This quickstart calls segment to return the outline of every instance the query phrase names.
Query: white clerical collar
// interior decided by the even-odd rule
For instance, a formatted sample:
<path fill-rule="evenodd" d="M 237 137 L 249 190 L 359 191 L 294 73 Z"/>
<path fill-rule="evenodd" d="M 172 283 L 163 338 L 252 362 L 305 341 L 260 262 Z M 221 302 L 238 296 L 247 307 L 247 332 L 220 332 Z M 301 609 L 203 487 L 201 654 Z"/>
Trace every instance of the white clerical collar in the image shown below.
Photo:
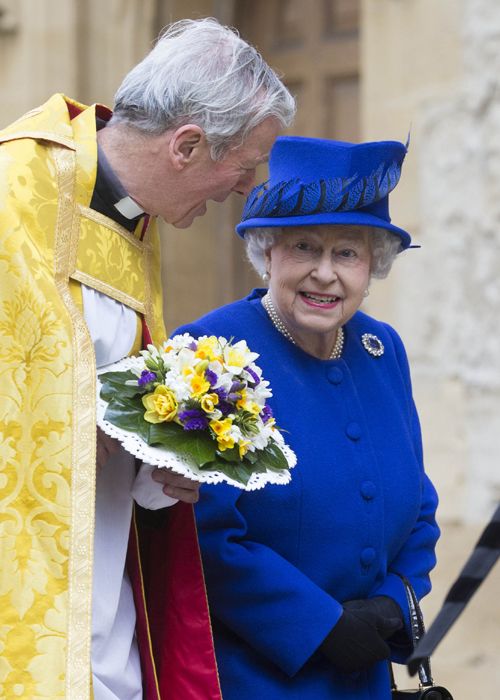
<path fill-rule="evenodd" d="M 145 213 L 143 209 L 129 196 L 126 196 L 114 204 L 114 206 L 118 211 L 121 215 L 128 219 L 133 219 Z"/>

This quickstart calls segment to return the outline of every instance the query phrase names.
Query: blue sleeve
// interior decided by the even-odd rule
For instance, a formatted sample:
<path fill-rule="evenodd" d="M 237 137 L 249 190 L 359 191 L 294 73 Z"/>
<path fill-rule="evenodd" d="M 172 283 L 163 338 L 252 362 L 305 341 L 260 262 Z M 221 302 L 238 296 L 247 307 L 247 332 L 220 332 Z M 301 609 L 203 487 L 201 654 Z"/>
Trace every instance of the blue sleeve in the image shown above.
<path fill-rule="evenodd" d="M 392 328 L 387 327 L 391 335 L 402 375 L 407 388 L 412 432 L 415 452 L 420 462 L 422 471 L 420 512 L 412 532 L 394 559 L 389 563 L 388 574 L 384 582 L 372 595 L 389 595 L 400 605 L 405 617 L 405 623 L 408 639 L 411 639 L 411 631 L 408 606 L 404 585 L 400 576 L 404 576 L 409 580 L 419 600 L 431 590 L 430 573 L 436 563 L 435 547 L 440 533 L 435 517 L 438 501 L 437 493 L 424 470 L 422 440 L 419 419 L 413 399 L 408 361 L 402 341 Z M 394 649 L 393 661 L 404 662 L 411 650 L 410 646 L 404 649 Z"/>
<path fill-rule="evenodd" d="M 224 485 L 203 485 L 200 500 L 195 509 L 210 604 L 211 614 L 290 676 L 294 675 L 318 648 L 341 616 L 342 606 L 289 562 L 267 546 L 247 538 L 246 522 L 238 508 L 239 490 L 233 487 Z"/>

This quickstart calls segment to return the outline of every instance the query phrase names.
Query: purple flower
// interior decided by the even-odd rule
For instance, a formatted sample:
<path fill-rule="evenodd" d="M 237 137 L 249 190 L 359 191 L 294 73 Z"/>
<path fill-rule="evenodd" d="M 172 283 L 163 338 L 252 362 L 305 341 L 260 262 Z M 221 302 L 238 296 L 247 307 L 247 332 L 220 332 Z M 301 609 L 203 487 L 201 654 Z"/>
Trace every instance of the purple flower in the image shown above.
<path fill-rule="evenodd" d="M 216 373 L 208 369 L 205 372 L 205 378 L 209 383 L 211 387 L 214 387 L 218 380 L 218 377 Z"/>
<path fill-rule="evenodd" d="M 245 384 L 243 382 L 239 381 L 233 381 L 233 382 L 230 388 L 230 392 L 238 392 L 244 388 Z"/>
<path fill-rule="evenodd" d="M 245 371 L 252 376 L 254 386 L 256 386 L 260 383 L 260 379 L 256 372 L 249 367 L 244 367 Z"/>
<path fill-rule="evenodd" d="M 272 410 L 269 405 L 266 404 L 262 410 L 261 415 L 262 420 L 264 424 L 265 423 L 268 422 L 272 417 L 273 419 L 273 414 Z"/>
<path fill-rule="evenodd" d="M 187 409 L 178 413 L 178 417 L 183 425 L 184 430 L 205 430 L 208 426 L 209 421 L 206 415 L 202 411 L 195 409 Z"/>
<path fill-rule="evenodd" d="M 234 406 L 227 401 L 228 395 L 226 390 L 222 387 L 218 387 L 213 390 L 213 393 L 217 394 L 219 398 L 219 402 L 216 407 L 225 417 L 234 411 Z"/>
<path fill-rule="evenodd" d="M 147 369 L 146 369 L 141 372 L 141 376 L 138 379 L 138 384 L 139 386 L 143 386 L 155 380 L 156 380 L 157 376 L 155 373 Z"/>
<path fill-rule="evenodd" d="M 228 415 L 234 411 L 234 406 L 228 402 L 224 400 L 220 400 L 218 404 L 217 405 L 217 409 L 221 412 L 223 416 L 227 416 Z"/>
<path fill-rule="evenodd" d="M 192 341 L 187 347 L 193 351 L 196 351 L 197 349 L 197 343 L 194 341 Z"/>

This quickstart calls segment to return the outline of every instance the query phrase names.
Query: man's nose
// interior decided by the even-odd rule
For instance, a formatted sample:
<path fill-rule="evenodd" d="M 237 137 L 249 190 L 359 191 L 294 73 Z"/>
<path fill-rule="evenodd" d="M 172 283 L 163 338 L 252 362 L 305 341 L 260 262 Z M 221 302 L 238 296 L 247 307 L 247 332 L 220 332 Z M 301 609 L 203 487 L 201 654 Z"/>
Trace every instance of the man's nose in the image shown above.
<path fill-rule="evenodd" d="M 255 168 L 246 172 L 241 176 L 236 184 L 233 189 L 233 191 L 244 196 L 248 196 L 254 186 L 255 182 L 255 174 L 256 176 Z"/>

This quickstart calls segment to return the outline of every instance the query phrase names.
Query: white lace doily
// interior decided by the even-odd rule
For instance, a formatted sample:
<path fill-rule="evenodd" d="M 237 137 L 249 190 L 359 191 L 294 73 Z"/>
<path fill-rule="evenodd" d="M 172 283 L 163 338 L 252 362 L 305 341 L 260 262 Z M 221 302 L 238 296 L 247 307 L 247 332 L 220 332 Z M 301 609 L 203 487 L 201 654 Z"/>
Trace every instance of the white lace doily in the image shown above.
<path fill-rule="evenodd" d="M 179 455 L 163 447 L 150 446 L 134 433 L 117 427 L 104 419 L 104 415 L 108 404 L 100 397 L 101 383 L 97 376 L 97 425 L 108 435 L 118 440 L 126 451 L 145 462 L 160 467 L 168 467 L 173 471 L 186 477 L 204 483 L 216 484 L 224 482 L 246 491 L 258 490 L 268 484 L 285 485 L 292 479 L 289 470 L 296 465 L 296 455 L 285 443 L 281 433 L 276 430 L 276 441 L 285 456 L 289 468 L 280 472 L 269 471 L 252 474 L 246 486 L 219 471 L 212 471 L 202 470 L 186 456 Z M 98 375 L 112 371 L 125 371 L 131 369 L 142 370 L 144 366 L 142 357 L 128 357 L 116 363 L 100 368 Z"/>

